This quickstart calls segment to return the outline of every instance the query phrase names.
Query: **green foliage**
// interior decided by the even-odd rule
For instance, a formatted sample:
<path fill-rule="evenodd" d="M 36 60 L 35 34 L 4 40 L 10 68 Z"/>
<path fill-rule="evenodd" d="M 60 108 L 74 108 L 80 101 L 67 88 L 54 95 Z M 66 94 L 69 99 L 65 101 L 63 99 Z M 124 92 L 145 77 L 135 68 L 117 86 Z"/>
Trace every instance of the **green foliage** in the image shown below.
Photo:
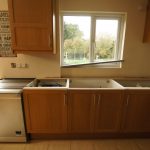
<path fill-rule="evenodd" d="M 110 59 L 114 57 L 115 43 L 114 38 L 108 35 L 104 35 L 102 36 L 101 36 L 97 39 L 96 44 L 95 52 L 95 56 L 97 56 L 97 59 Z"/>
<path fill-rule="evenodd" d="M 75 57 L 80 59 L 85 58 L 87 58 L 89 53 L 89 46 L 88 48 L 89 44 L 89 41 L 77 38 L 72 39 L 74 40 L 70 39 L 68 39 L 64 41 L 64 54 L 65 52 L 68 56 L 67 57 L 71 59 Z"/>
<path fill-rule="evenodd" d="M 79 26 L 75 24 L 70 24 L 64 23 L 64 63 L 69 64 L 76 64 L 85 62 L 89 62 L 89 51 L 90 41 L 88 40 L 82 39 L 83 34 L 81 30 L 80 32 Z M 104 34 L 106 35 L 103 35 L 96 37 L 96 46 L 94 52 L 94 59 L 96 60 L 111 59 L 114 57 L 115 45 L 114 37 Z"/>
<path fill-rule="evenodd" d="M 81 38 L 83 34 L 81 30 L 80 32 L 78 25 L 74 24 L 68 24 L 64 22 L 64 40 L 78 38 L 76 37 Z"/>

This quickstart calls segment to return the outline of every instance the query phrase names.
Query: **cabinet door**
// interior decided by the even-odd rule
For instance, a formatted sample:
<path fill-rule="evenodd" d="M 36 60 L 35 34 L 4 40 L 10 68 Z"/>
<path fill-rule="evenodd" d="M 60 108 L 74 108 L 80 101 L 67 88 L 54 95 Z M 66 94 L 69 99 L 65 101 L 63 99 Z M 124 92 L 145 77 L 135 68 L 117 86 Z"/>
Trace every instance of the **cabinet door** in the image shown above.
<path fill-rule="evenodd" d="M 143 94 L 137 91 L 136 93 L 132 94 L 127 94 L 125 100 L 125 111 L 123 127 L 123 131 L 128 132 L 150 132 L 150 94 L 143 93 Z"/>
<path fill-rule="evenodd" d="M 95 124 L 95 131 L 96 133 L 107 132 L 118 132 L 120 130 L 121 120 L 122 111 L 123 105 L 123 99 L 122 94 L 124 94 L 120 91 L 104 91 L 106 92 L 102 92 L 97 95 L 96 115 Z"/>
<path fill-rule="evenodd" d="M 144 35 L 143 42 L 148 42 L 149 44 L 150 40 L 150 0 L 148 0 L 148 4 L 146 16 L 145 26 Z"/>
<path fill-rule="evenodd" d="M 93 107 L 94 99 L 94 95 L 89 91 L 84 91 L 76 90 L 74 91 L 70 91 L 69 94 L 69 112 L 68 111 L 69 117 L 69 131 L 72 133 L 91 133 L 93 130 L 93 120 L 94 118 L 93 114 L 94 109 Z"/>
<path fill-rule="evenodd" d="M 66 132 L 67 128 L 67 107 L 66 103 L 67 100 L 65 94 L 66 94 L 65 91 L 49 91 L 31 90 L 27 91 L 24 91 L 24 98 L 25 110 L 25 114 L 27 126 L 27 132 L 30 133 L 62 133 Z"/>
<path fill-rule="evenodd" d="M 37 0 L 8 0 L 9 12 L 10 20 L 11 24 L 12 38 L 12 42 L 13 50 L 18 51 L 52 51 L 53 49 L 53 6 L 52 0 L 41 0 L 43 1 Z"/>

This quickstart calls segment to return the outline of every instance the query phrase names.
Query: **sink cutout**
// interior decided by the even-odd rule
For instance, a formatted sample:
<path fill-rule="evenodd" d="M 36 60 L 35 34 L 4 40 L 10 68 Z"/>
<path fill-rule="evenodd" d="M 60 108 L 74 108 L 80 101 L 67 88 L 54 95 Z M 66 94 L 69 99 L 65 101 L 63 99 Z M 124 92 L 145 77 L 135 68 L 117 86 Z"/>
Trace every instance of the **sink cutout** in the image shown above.
<path fill-rule="evenodd" d="M 118 84 L 118 83 L 111 79 L 107 79 L 93 78 L 73 78 L 69 80 L 71 81 L 70 82 L 69 87 L 72 88 L 102 88 L 100 89 L 105 88 L 122 88 L 122 86 Z"/>
<path fill-rule="evenodd" d="M 141 87 L 150 88 L 150 80 L 114 80 L 123 86 L 124 87 L 134 87 L 137 88 L 135 87 L 140 88 Z"/>

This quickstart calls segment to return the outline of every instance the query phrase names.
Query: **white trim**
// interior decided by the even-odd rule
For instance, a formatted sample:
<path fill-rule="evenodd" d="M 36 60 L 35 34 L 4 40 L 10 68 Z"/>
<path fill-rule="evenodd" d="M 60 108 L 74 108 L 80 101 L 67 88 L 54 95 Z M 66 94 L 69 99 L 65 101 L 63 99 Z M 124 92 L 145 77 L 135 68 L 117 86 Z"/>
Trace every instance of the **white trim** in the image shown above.
<path fill-rule="evenodd" d="M 63 31 L 62 26 L 63 28 L 63 17 L 64 16 L 60 15 L 60 38 L 61 36 L 60 41 L 60 66 L 64 65 L 63 64 L 63 59 L 62 59 L 64 55 L 64 51 L 62 50 L 63 48 L 63 42 L 64 44 L 63 39 L 63 33 L 64 35 Z"/>

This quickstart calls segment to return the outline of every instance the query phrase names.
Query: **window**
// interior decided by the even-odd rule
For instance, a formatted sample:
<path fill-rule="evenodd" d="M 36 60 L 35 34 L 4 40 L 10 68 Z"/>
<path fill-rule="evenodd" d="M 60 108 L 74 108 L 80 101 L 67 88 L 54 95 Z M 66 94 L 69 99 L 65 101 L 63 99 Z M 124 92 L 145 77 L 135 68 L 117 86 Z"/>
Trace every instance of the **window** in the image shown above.
<path fill-rule="evenodd" d="M 62 23 L 61 30 L 61 64 L 63 66 L 69 66 L 73 65 L 75 66 L 81 64 L 92 64 L 100 62 L 104 63 L 105 62 L 111 62 L 111 67 L 112 66 L 120 66 L 120 62 L 118 63 L 112 63 L 114 61 L 120 61 L 122 58 L 124 41 L 125 25 L 126 14 L 121 14 L 115 13 L 117 14 L 107 13 L 90 13 L 92 14 L 86 13 L 76 13 L 62 12 L 61 19 Z M 106 63 L 108 64 L 101 64 L 101 66 L 110 66 L 110 64 Z"/>

